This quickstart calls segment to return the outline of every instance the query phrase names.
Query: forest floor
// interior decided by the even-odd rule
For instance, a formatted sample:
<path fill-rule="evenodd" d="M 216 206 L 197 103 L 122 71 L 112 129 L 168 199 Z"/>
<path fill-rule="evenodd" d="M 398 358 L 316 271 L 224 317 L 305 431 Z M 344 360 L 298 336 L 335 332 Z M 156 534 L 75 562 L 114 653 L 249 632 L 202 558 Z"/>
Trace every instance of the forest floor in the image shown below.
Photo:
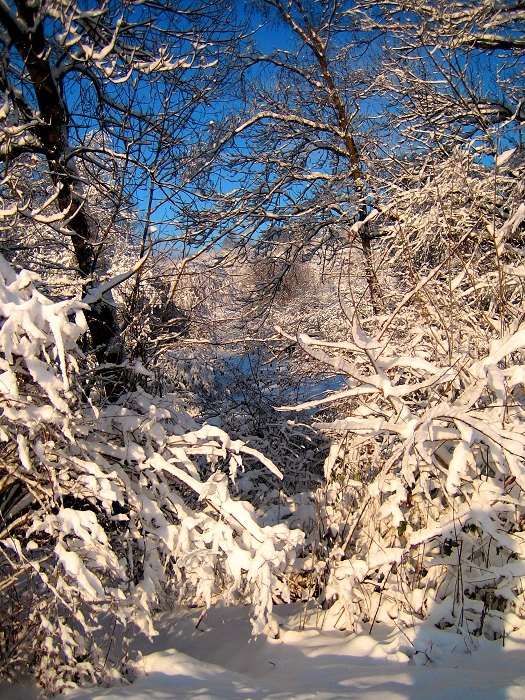
<path fill-rule="evenodd" d="M 349 699 L 372 700 L 525 700 L 525 635 L 492 642 L 476 639 L 477 649 L 469 650 L 461 635 L 436 630 L 431 634 L 434 642 L 433 661 L 420 652 L 410 659 L 400 649 L 399 637 L 391 623 L 376 622 L 371 636 L 364 627 L 358 635 L 327 628 L 321 612 L 310 611 L 305 622 L 303 610 L 298 605 L 277 606 L 281 627 L 279 639 L 252 638 L 248 607 L 214 607 L 205 615 L 196 629 L 201 612 L 197 610 L 165 614 L 158 621 L 159 634 L 152 643 L 137 640 L 137 649 L 142 655 L 137 666 L 139 672 L 134 682 L 109 687 L 84 687 L 65 691 L 67 700 L 327 700 Z M 29 686 L 0 684 L 0 700 L 35 700 L 40 697 L 37 690 Z M 423 646 L 421 640 L 407 636 L 407 652 Z"/>

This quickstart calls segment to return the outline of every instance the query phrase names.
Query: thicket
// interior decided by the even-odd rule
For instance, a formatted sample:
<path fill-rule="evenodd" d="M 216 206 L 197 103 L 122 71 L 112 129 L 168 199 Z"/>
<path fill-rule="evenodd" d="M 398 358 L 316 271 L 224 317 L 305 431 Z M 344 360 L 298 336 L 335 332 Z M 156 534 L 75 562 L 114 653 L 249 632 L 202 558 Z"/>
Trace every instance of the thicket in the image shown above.
<path fill-rule="evenodd" d="M 479 637 L 499 639 L 524 625 L 525 431 L 524 186 L 521 11 L 513 2 L 414 2 L 260 2 L 255 14 L 287 30 L 294 49 L 263 52 L 252 42 L 253 27 L 229 24 L 225 6 L 200 3 L 35 4 L 21 1 L 1 7 L 0 153 L 4 163 L 0 215 L 0 673 L 10 679 L 29 668 L 49 693 L 86 679 L 107 683 L 127 671 L 129 640 L 137 632 L 153 636 L 156 610 L 175 605 L 208 607 L 218 600 L 251 604 L 254 633 L 279 635 L 274 602 L 313 604 L 336 629 L 368 633 L 380 619 L 394 626 L 391 653 L 429 662 L 438 656 L 443 635 L 455 634 L 470 651 Z"/>

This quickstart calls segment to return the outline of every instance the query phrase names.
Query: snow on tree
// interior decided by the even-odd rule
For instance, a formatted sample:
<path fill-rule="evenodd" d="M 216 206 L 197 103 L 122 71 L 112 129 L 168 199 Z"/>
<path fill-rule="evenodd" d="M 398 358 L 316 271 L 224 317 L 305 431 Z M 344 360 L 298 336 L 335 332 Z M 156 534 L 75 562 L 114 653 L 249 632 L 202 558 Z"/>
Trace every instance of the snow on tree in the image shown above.
<path fill-rule="evenodd" d="M 1 195 L 11 201 L 2 211 L 2 222 L 23 231 L 25 221 L 48 235 L 14 242 L 15 249 L 38 243 L 39 263 L 73 271 L 82 281 L 85 293 L 105 275 L 100 266 L 108 235 L 137 198 L 149 201 L 142 209 L 142 248 L 147 248 L 149 226 L 157 208 L 167 200 L 173 204 L 181 187 L 187 188 L 193 177 L 190 171 L 200 142 L 184 131 L 189 122 L 199 124 L 207 103 L 218 96 L 229 69 L 228 55 L 220 50 L 220 43 L 233 40 L 234 31 L 223 3 L 128 3 L 90 2 L 86 5 L 58 2 L 27 2 L 23 0 L 0 7 L 1 40 L 0 79 L 0 157 L 6 165 Z M 98 362 L 120 363 L 125 355 L 112 299 L 103 295 L 85 311 L 92 347 Z M 96 217 L 96 207 L 90 208 L 94 187 L 109 203 L 105 216 Z M 50 250 L 62 253 L 55 262 L 45 259 Z M 114 180 L 111 193 L 105 173 Z M 69 252 L 70 261 L 60 259 Z"/>
<path fill-rule="evenodd" d="M 125 669 L 127 645 L 133 630 L 155 635 L 155 612 L 163 605 L 211 606 L 216 600 L 251 603 L 254 633 L 278 634 L 273 602 L 316 598 L 336 627 L 352 630 L 390 618 L 398 631 L 390 650 L 433 660 L 433 634 L 458 633 L 470 651 L 481 634 L 495 640 L 523 626 L 525 444 L 524 440 L 523 185 L 520 12 L 510 3 L 437 2 L 432 8 L 408 1 L 379 6 L 363 2 L 305 3 L 267 0 L 264 5 L 296 39 L 297 51 L 244 54 L 243 95 L 217 123 L 206 122 L 208 103 L 231 78 L 232 33 L 219 20 L 215 5 L 35 3 L 22 2 L 0 7 L 2 27 L 0 149 L 6 168 L 0 191 L 4 257 L 0 257 L 0 508 L 0 673 L 8 676 L 29 665 L 49 692 L 84 679 L 107 681 Z M 171 353 L 182 324 L 223 324 L 221 331 L 207 330 L 202 343 L 238 343 L 247 325 L 227 315 L 246 279 L 222 282 L 233 258 L 243 274 L 251 263 L 251 319 L 273 299 L 283 341 L 275 355 L 293 352 L 295 341 L 310 361 L 345 379 L 337 392 L 280 408 L 286 412 L 317 411 L 313 425 L 270 417 L 273 394 L 260 380 L 265 357 L 244 377 L 240 350 L 232 363 L 238 373 L 222 396 L 208 362 L 206 383 L 213 389 L 200 403 L 216 419 L 201 423 L 193 407 L 163 390 L 197 372 L 191 358 Z M 324 307 L 312 270 L 335 260 L 344 249 L 351 272 L 343 270 Z M 150 224 L 167 203 L 179 214 L 166 238 L 156 237 L 160 253 L 151 253 Z M 108 667 L 107 628 L 122 647 L 120 667 Z M 59 294 L 60 274 L 76 273 L 81 294 Z M 106 389 L 95 378 L 110 368 L 127 376 Z M 496 80 L 471 70 L 489 53 Z M 323 475 L 315 474 L 325 435 L 331 439 Z M 52 250 L 54 270 L 48 274 L 46 251 Z M 330 311 L 339 302 L 345 319 Z M 349 71 L 348 57 L 363 62 Z M 164 246 L 180 244 L 175 256 Z M 496 85 L 505 104 L 493 98 Z"/>

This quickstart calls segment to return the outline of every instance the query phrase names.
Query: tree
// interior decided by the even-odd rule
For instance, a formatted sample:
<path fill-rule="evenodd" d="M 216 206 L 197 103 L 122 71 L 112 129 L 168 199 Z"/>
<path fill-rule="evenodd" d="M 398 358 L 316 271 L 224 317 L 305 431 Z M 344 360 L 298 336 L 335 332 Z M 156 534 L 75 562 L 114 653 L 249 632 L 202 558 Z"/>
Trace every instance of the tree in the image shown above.
<path fill-rule="evenodd" d="M 235 230 L 238 249 L 256 238 L 256 248 L 264 256 L 272 256 L 275 268 L 274 291 L 296 261 L 307 260 L 317 254 L 328 256 L 358 239 L 363 255 L 365 276 L 371 303 L 377 313 L 381 305 L 380 291 L 374 268 L 372 242 L 376 234 L 367 224 L 371 201 L 368 172 L 375 127 L 368 108 L 377 96 L 373 80 L 362 63 L 366 49 L 357 39 L 354 20 L 347 15 L 347 2 L 309 3 L 270 0 L 256 4 L 256 12 L 264 13 L 265 19 L 286 32 L 293 49 L 279 49 L 266 53 L 254 42 L 245 53 L 246 68 L 239 98 L 245 106 L 237 115 L 216 125 L 213 155 L 220 153 L 224 171 L 228 173 L 229 183 L 222 183 L 215 203 L 229 218 L 229 228 L 223 226 L 223 235 Z"/>
<path fill-rule="evenodd" d="M 523 558 L 523 524 L 516 510 L 507 521 L 504 504 L 510 492 L 518 511 L 523 504 L 522 387 L 514 383 L 523 367 L 523 222 L 525 215 L 522 184 L 524 161 L 520 146 L 521 108 L 522 56 L 518 28 L 522 20 L 519 3 L 373 3 L 354 3 L 352 11 L 370 40 L 379 35 L 386 48 L 377 57 L 376 69 L 392 131 L 392 148 L 376 161 L 369 177 L 378 195 L 384 259 L 391 276 L 383 290 L 389 315 L 364 321 L 358 298 L 346 309 L 349 331 L 344 343 L 300 334 L 296 341 L 310 357 L 345 374 L 347 387 L 334 395 L 300 404 L 295 410 L 319 408 L 336 401 L 331 417 L 317 426 L 340 436 L 325 463 L 326 484 L 318 493 L 320 520 L 317 558 L 324 558 L 323 578 L 329 577 L 324 595 L 346 619 L 346 627 L 355 629 L 358 619 L 372 624 L 389 616 L 412 646 L 407 654 L 423 661 L 433 659 L 432 639 L 426 644 L 409 628 L 449 629 L 474 642 L 481 635 L 497 640 L 523 624 L 521 568 L 504 569 L 509 561 Z M 511 596 L 498 595 L 508 585 Z"/>
<path fill-rule="evenodd" d="M 392 234 L 384 260 L 393 263 L 392 244 L 399 252 L 397 278 L 417 286 L 428 273 L 440 266 L 441 275 L 449 275 L 451 284 L 461 272 L 472 285 L 472 273 L 484 276 L 491 264 L 497 272 L 489 287 L 498 301 L 498 315 L 503 325 L 511 324 L 520 307 L 506 285 L 515 286 L 517 278 L 507 272 L 516 262 L 516 247 L 521 245 L 520 206 L 523 196 L 520 180 L 523 115 L 521 97 L 525 55 L 518 37 L 524 20 L 516 3 L 436 2 L 433 6 L 410 2 L 387 3 L 377 7 L 366 1 L 356 4 L 354 11 L 370 40 L 379 35 L 384 46 L 376 61 L 376 73 L 384 91 L 384 105 L 388 112 L 393 147 L 375 166 L 376 188 L 389 215 L 379 220 L 381 226 Z M 443 313 L 443 302 L 430 292 L 425 302 L 436 319 Z M 478 320 L 486 315 L 488 301 L 485 292 L 468 301 L 476 305 Z M 441 318 L 439 324 L 447 334 L 454 324 Z M 456 306 L 452 292 L 444 307 Z M 497 230 L 506 232 L 500 241 L 496 237 Z M 459 281 L 454 292 L 460 294 Z"/>
<path fill-rule="evenodd" d="M 385 50 L 382 54 L 384 86 L 390 96 L 392 116 L 402 138 L 418 140 L 420 146 L 444 148 L 445 144 L 462 143 L 474 138 L 481 139 L 494 154 L 498 151 L 497 139 L 509 137 L 523 119 L 520 85 L 523 79 L 524 61 L 524 48 L 519 38 L 523 30 L 523 17 L 518 3 L 505 1 L 497 4 L 467 0 L 448 3 L 438 1 L 433 6 L 409 2 L 389 3 L 373 9 L 370 2 L 357 3 L 363 30 L 373 36 L 380 32 L 384 39 Z"/>
<path fill-rule="evenodd" d="M 234 483 L 245 457 L 257 459 L 274 477 L 283 478 L 278 468 L 258 451 L 211 425 L 198 426 L 178 396 L 154 397 L 138 389 L 99 409 L 82 401 L 75 372 L 80 356 L 77 340 L 85 331 L 84 304 L 75 298 L 53 302 L 34 287 L 37 275 L 24 269 L 17 274 L 0 255 L 0 351 L 1 355 L 0 478 L 0 676 L 10 678 L 31 669 L 47 692 L 56 692 L 76 681 L 110 681 L 126 670 L 126 641 L 136 628 L 150 638 L 155 632 L 152 618 L 156 607 L 165 599 L 208 607 L 217 591 L 229 598 L 254 603 L 253 626 L 258 633 L 272 623 L 272 594 L 289 595 L 284 571 L 303 542 L 303 533 L 282 523 L 260 525 L 249 502 L 231 499 L 225 467 Z M 123 641 L 114 666 L 108 659 L 115 635 Z M 108 636 L 95 634 L 102 624 L 113 631 Z"/>
<path fill-rule="evenodd" d="M 87 6 L 60 2 L 36 3 L 23 0 L 0 7 L 1 40 L 0 91 L 3 101 L 0 130 L 0 153 L 5 166 L 4 191 L 13 203 L 2 215 L 12 226 L 17 217 L 51 228 L 56 239 L 73 257 L 72 271 L 83 280 L 83 294 L 92 300 L 86 317 L 97 362 L 119 364 L 123 358 L 120 329 L 109 292 L 90 294 L 104 270 L 99 269 L 104 246 L 117 221 L 139 200 L 147 200 L 136 226 L 142 227 L 139 255 L 147 248 L 149 223 L 166 199 L 172 201 L 191 180 L 187 171 L 195 146 L 195 129 L 224 78 L 228 52 L 222 50 L 235 35 L 227 12 L 221 3 L 194 3 L 90 2 Z M 88 186 L 103 191 L 110 214 L 104 222 L 98 220 L 85 194 Z M 47 198 L 36 205 L 30 183 L 35 177 L 48 177 Z M 25 192 L 17 187 L 17 167 L 26 167 Z M 111 192 L 108 198 L 108 179 L 104 174 L 110 174 Z"/>

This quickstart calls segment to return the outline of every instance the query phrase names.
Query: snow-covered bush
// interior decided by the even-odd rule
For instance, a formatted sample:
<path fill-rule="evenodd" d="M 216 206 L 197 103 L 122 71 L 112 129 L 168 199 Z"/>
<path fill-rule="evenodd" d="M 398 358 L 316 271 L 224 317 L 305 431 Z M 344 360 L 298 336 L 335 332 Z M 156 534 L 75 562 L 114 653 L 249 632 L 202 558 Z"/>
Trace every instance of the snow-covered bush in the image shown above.
<path fill-rule="evenodd" d="M 56 690 L 81 679 L 108 680 L 116 671 L 110 660 L 123 664 L 126 649 L 112 653 L 111 645 L 117 629 L 154 634 L 152 615 L 157 606 L 168 600 L 209 606 L 217 595 L 254 604 L 253 627 L 258 632 L 271 625 L 272 595 L 289 598 L 284 572 L 304 540 L 301 530 L 290 530 L 285 524 L 260 525 L 252 505 L 230 497 L 228 478 L 234 483 L 246 454 L 257 459 L 278 478 L 282 475 L 272 462 L 240 440 L 232 441 L 224 431 L 212 425 L 199 426 L 176 396 L 154 397 L 139 389 L 121 397 L 117 403 L 97 407 L 82 394 L 79 376 L 87 370 L 76 342 L 85 331 L 84 304 L 74 299 L 54 303 L 38 291 L 35 274 L 14 270 L 0 257 L 1 448 L 0 497 L 2 518 L 0 538 L 0 674 L 9 676 L 30 667 L 47 690 Z"/>
<path fill-rule="evenodd" d="M 462 635 L 469 649 L 479 635 L 497 639 L 524 624 L 525 544 L 525 412 L 525 332 L 523 321 L 522 223 L 525 218 L 522 189 L 515 185 L 525 166 L 521 154 L 513 151 L 499 156 L 493 168 L 478 162 L 478 153 L 457 150 L 439 166 L 434 162 L 417 171 L 405 191 L 392 182 L 389 205 L 378 218 L 383 234 L 380 257 L 387 273 L 382 284 L 387 314 L 363 319 L 359 294 L 351 294 L 355 303 L 344 308 L 348 330 L 346 338 L 327 340 L 299 333 L 297 343 L 313 360 L 345 376 L 346 388 L 325 397 L 296 405 L 295 410 L 317 410 L 317 427 L 333 438 L 330 454 L 325 463 L 325 485 L 313 496 L 319 512 L 318 527 L 308 532 L 305 544 L 312 554 L 303 561 L 311 593 L 332 609 L 334 622 L 349 629 L 359 629 L 359 623 L 391 620 L 400 633 L 391 650 L 407 649 L 407 628 L 420 629 L 449 629 Z M 408 651 L 433 657 L 431 647 L 419 642 Z"/>
<path fill-rule="evenodd" d="M 305 543 L 312 548 L 311 576 L 316 578 L 327 605 L 335 601 L 347 629 L 354 629 L 357 621 L 373 623 L 378 619 L 392 619 L 401 633 L 393 651 L 406 647 L 405 628 L 422 626 L 449 629 L 462 635 L 468 648 L 482 634 L 494 640 L 524 625 L 525 541 L 525 462 L 525 329 L 517 321 L 501 338 L 495 336 L 485 354 L 455 353 L 449 363 L 431 358 L 434 339 L 432 329 L 422 330 L 405 341 L 405 352 L 399 353 L 386 332 L 386 322 L 373 336 L 363 332 L 355 309 L 346 309 L 351 326 L 349 341 L 331 343 L 299 334 L 298 343 L 310 356 L 347 376 L 347 388 L 323 399 L 296 406 L 298 411 L 344 400 L 341 417 L 317 425 L 335 437 L 325 468 L 326 485 L 317 492 L 319 527 Z M 412 648 L 411 653 L 421 652 L 432 658 L 431 648 Z"/>
<path fill-rule="evenodd" d="M 386 205 L 374 222 L 382 236 L 376 257 L 377 269 L 386 276 L 382 286 L 387 313 L 397 306 L 414 311 L 411 319 L 404 318 L 406 324 L 432 326 L 440 337 L 435 342 L 446 354 L 461 347 L 470 353 L 485 346 L 494 330 L 494 319 L 506 326 L 521 314 L 523 299 L 522 265 L 525 205 L 523 201 L 523 180 L 525 176 L 525 159 L 522 152 L 514 148 L 502 154 L 488 167 L 484 151 L 471 146 L 453 149 L 447 157 L 421 157 L 402 170 L 403 176 L 381 184 L 387 189 Z"/>

